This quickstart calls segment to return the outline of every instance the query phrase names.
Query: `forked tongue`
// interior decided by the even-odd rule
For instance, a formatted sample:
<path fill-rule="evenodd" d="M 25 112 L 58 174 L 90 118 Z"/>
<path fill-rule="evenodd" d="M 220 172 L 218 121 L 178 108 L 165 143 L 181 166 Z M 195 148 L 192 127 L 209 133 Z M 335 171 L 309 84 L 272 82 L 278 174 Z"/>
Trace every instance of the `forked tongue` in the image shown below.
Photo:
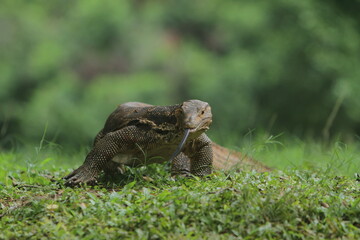
<path fill-rule="evenodd" d="M 189 135 L 190 131 L 190 129 L 185 129 L 183 138 L 182 139 L 180 143 L 175 151 L 172 155 L 170 159 L 170 162 L 172 162 L 175 157 L 180 153 Z"/>

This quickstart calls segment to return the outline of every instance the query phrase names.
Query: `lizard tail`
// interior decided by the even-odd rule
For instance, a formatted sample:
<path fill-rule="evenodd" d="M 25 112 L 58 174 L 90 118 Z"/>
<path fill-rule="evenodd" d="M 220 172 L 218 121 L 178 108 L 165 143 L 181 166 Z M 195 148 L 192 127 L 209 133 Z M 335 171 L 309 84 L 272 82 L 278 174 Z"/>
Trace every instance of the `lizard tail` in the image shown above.
<path fill-rule="evenodd" d="M 245 155 L 239 152 L 225 148 L 213 142 L 212 147 L 214 159 L 213 160 L 213 166 L 215 170 L 232 170 L 236 169 L 241 170 L 254 170 L 258 172 L 268 172 L 273 170 L 264 164 Z"/>

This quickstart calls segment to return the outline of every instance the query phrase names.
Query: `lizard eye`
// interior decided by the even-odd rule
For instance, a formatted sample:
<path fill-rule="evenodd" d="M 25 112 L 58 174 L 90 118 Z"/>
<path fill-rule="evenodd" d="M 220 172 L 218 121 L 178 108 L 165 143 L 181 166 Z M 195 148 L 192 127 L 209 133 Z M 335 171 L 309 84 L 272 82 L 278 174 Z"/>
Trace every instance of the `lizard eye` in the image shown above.
<path fill-rule="evenodd" d="M 202 116 L 205 112 L 204 109 L 201 113 Z"/>

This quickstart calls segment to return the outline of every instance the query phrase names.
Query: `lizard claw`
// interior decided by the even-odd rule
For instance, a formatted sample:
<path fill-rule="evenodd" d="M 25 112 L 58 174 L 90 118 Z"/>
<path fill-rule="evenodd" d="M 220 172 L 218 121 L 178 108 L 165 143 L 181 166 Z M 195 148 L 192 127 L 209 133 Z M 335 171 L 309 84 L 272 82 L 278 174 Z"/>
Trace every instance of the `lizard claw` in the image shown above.
<path fill-rule="evenodd" d="M 183 170 L 175 173 L 174 171 L 171 175 L 171 178 L 175 180 L 183 179 L 188 178 L 192 178 L 193 176 L 189 171 Z"/>
<path fill-rule="evenodd" d="M 95 176 L 96 174 L 93 173 L 87 169 L 81 167 L 75 170 L 71 173 L 63 178 L 64 179 L 66 180 L 65 185 L 66 186 L 74 186 L 84 184 L 91 185 L 95 185 L 97 182 Z"/>

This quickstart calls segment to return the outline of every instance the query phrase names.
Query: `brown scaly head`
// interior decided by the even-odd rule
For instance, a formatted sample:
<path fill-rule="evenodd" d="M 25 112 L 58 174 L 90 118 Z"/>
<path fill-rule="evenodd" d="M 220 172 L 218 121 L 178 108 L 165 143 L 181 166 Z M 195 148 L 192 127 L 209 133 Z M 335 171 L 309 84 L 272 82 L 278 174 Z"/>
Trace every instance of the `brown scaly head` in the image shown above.
<path fill-rule="evenodd" d="M 181 107 L 182 111 L 182 125 L 184 129 L 189 129 L 190 133 L 199 132 L 203 132 L 209 129 L 210 124 L 211 125 L 212 121 L 212 117 L 211 108 L 209 104 L 205 102 L 198 100 L 188 100 L 190 101 L 184 101 Z"/>
<path fill-rule="evenodd" d="M 199 135 L 209 129 L 212 122 L 212 117 L 211 108 L 209 104 L 205 102 L 198 100 L 189 100 L 182 103 L 181 107 L 176 114 L 181 126 L 184 130 L 184 134 L 183 138 L 176 149 L 171 158 L 171 160 L 179 154 L 183 147 L 190 133 L 197 135 Z"/>

